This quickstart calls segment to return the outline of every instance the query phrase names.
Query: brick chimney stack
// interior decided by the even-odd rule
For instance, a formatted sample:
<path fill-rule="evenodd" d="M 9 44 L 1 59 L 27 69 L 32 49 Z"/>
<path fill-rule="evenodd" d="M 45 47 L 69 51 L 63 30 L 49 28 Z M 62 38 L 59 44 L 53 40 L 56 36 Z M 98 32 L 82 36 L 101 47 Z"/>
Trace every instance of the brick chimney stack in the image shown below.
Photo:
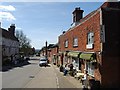
<path fill-rule="evenodd" d="M 9 31 L 14 37 L 15 33 L 15 24 L 11 24 L 10 28 L 8 28 Z"/>
<path fill-rule="evenodd" d="M 81 7 L 79 7 L 75 8 L 75 9 L 72 14 L 73 14 L 73 23 L 77 23 L 81 21 L 79 20 L 83 18 L 83 13 L 84 11 L 79 8 Z"/>

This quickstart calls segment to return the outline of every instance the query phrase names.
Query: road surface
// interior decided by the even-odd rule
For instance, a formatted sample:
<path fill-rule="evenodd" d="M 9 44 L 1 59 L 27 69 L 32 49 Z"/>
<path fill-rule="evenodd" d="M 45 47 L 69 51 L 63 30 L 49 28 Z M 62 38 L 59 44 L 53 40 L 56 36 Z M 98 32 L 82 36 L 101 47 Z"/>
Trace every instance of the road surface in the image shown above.
<path fill-rule="evenodd" d="M 2 88 L 78 88 L 73 84 L 66 78 L 68 76 L 63 76 L 63 74 L 58 71 L 57 68 L 56 68 L 50 64 L 48 65 L 50 66 L 44 67 L 39 67 L 39 57 L 33 57 L 29 62 L 31 63 L 24 66 L 18 67 L 16 67 L 4 72 L 2 72 Z"/>

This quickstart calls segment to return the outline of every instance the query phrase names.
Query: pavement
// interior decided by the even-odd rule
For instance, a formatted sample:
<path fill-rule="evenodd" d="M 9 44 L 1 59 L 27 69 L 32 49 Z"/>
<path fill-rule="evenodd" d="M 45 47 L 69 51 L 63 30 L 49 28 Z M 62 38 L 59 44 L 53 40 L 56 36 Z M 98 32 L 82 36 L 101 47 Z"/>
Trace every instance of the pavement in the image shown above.
<path fill-rule="evenodd" d="M 68 74 L 65 76 L 62 74 L 64 73 L 59 71 L 59 67 L 55 66 L 57 65 L 52 65 L 59 73 L 63 75 L 63 77 L 64 77 L 77 88 L 82 88 L 82 82 L 81 84 L 79 79 L 78 81 L 77 79 L 73 77 Z"/>
<path fill-rule="evenodd" d="M 15 65 L 11 65 L 11 64 L 5 66 L 5 65 L 0 68 L 0 71 L 5 72 L 10 70 L 16 67 L 20 67 L 30 64 L 28 61 L 24 61 L 24 62 L 19 63 Z"/>

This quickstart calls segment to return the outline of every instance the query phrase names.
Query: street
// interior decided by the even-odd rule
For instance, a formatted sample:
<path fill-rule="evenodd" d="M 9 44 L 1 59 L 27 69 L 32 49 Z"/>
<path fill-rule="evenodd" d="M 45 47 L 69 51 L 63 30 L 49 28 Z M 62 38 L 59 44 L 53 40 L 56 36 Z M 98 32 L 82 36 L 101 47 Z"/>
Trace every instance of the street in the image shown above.
<path fill-rule="evenodd" d="M 69 81 L 67 76 L 63 76 L 63 74 L 59 72 L 58 68 L 50 64 L 48 65 L 50 66 L 44 67 L 39 67 L 39 57 L 32 57 L 29 64 L 19 67 L 16 67 L 4 72 L 2 72 L 2 88 L 76 88 L 81 88 L 80 84 L 76 87 L 73 83 Z"/>

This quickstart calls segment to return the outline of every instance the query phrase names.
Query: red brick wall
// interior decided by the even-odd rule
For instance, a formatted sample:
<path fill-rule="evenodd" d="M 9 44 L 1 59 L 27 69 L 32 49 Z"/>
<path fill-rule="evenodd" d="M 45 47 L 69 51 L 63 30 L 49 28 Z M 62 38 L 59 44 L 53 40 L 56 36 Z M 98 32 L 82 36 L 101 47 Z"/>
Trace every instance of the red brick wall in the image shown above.
<path fill-rule="evenodd" d="M 51 48 L 51 55 L 52 55 L 56 54 L 57 56 L 57 47 L 53 48 Z"/>
<path fill-rule="evenodd" d="M 107 9 L 105 9 L 109 11 L 104 11 L 103 9 L 102 21 L 103 19 L 103 25 L 105 25 L 105 43 L 103 45 L 103 53 L 97 53 L 97 51 L 101 51 L 100 34 L 100 12 L 98 12 L 92 17 L 91 18 L 80 25 L 75 27 L 68 31 L 64 34 L 60 36 L 59 37 L 59 43 L 60 51 L 72 50 L 75 51 L 84 51 L 88 52 L 92 51 L 96 52 L 97 56 L 97 68 L 96 68 L 94 73 L 95 77 L 95 79 L 100 81 L 101 82 L 103 87 L 119 87 L 120 79 L 119 80 L 120 73 L 119 75 L 120 61 L 120 52 L 119 48 L 120 44 L 120 35 L 119 37 L 120 31 L 120 11 L 112 11 Z M 87 39 L 87 34 L 89 31 L 93 31 L 94 33 L 94 48 L 90 50 L 88 49 L 86 49 Z M 73 39 L 74 37 L 78 37 L 78 47 L 74 48 L 73 45 Z M 67 38 L 68 40 L 68 48 L 65 48 L 64 46 L 64 42 Z M 82 65 L 82 68 L 84 68 L 84 65 Z M 101 56 L 102 54 L 102 58 Z"/>
<path fill-rule="evenodd" d="M 88 20 L 81 24 L 82 25 L 77 26 L 74 28 L 68 31 L 64 34 L 59 37 L 60 52 L 61 51 L 71 50 L 76 51 L 80 51 L 84 52 L 84 51 L 88 52 L 93 51 L 91 52 L 96 52 L 101 50 L 100 37 L 100 13 L 98 10 L 97 13 Z M 95 32 L 94 33 L 94 48 L 92 49 L 86 49 L 87 41 L 87 33 L 91 31 Z M 102 57 L 98 56 L 97 57 L 98 68 L 95 69 L 95 74 L 94 72 L 95 76 L 95 79 L 101 81 L 101 72 L 99 70 L 101 69 L 102 63 L 101 58 Z M 73 44 L 73 39 L 74 37 L 78 37 L 78 47 L 75 47 L 74 49 Z M 65 48 L 64 46 L 64 42 L 67 38 L 68 40 L 68 48 Z M 82 68 L 82 72 L 84 72 L 84 70 L 83 70 L 85 66 L 84 65 L 83 63 L 81 67 Z"/>
<path fill-rule="evenodd" d="M 100 35 L 100 14 L 98 11 L 97 14 L 92 17 L 91 18 L 80 25 L 75 27 L 75 28 L 72 29 L 67 31 L 66 33 L 60 36 L 59 35 L 59 39 L 60 51 L 72 50 L 75 51 L 73 50 L 82 51 L 100 51 L 100 37 L 99 39 Z M 87 34 L 89 31 L 93 31 L 94 33 L 94 48 L 91 50 L 86 49 L 87 39 Z M 78 37 L 78 47 L 75 47 L 74 49 L 73 44 L 73 39 L 74 37 Z M 68 48 L 66 48 L 64 47 L 64 43 L 67 38 L 68 40 Z"/>

